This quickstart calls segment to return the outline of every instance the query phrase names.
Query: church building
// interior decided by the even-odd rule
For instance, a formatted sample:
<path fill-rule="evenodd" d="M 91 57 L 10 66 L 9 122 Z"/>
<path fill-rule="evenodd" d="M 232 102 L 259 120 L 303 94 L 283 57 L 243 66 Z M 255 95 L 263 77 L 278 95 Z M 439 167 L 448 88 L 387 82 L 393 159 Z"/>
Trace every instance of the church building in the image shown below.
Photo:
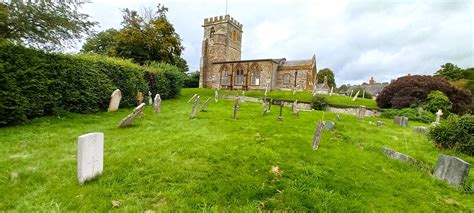
<path fill-rule="evenodd" d="M 284 58 L 278 59 L 255 59 L 241 60 L 242 33 L 242 24 L 241 24 L 228 15 L 204 19 L 204 35 L 202 45 L 199 88 L 214 88 L 236 90 L 263 90 L 268 87 L 269 90 L 298 90 L 311 91 L 315 89 L 316 75 L 316 60 L 314 54 L 311 59 L 303 60 L 295 60 L 291 61 Z"/>

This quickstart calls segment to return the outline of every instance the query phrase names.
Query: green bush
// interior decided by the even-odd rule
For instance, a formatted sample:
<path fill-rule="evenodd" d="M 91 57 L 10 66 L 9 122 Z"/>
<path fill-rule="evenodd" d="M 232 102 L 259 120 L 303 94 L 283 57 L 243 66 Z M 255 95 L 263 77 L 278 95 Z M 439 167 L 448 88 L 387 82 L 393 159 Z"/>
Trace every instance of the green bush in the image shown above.
<path fill-rule="evenodd" d="M 199 86 L 199 81 L 200 73 L 201 72 L 197 71 L 188 74 L 184 83 L 184 87 L 187 88 L 198 88 Z"/>
<path fill-rule="evenodd" d="M 386 109 L 382 111 L 381 116 L 381 117 L 386 118 L 394 118 L 394 116 L 404 116 L 409 118 L 409 120 L 418 121 L 426 123 L 430 123 L 434 121 L 435 117 L 431 112 L 424 110 L 420 110 L 413 108 L 405 108 L 401 109 Z"/>
<path fill-rule="evenodd" d="M 366 92 L 364 94 L 364 91 L 365 89 L 361 87 L 358 87 L 354 89 L 353 92 L 354 95 L 358 93 L 356 92 L 359 92 L 358 97 L 359 98 L 372 99 L 372 95 L 370 93 Z"/>
<path fill-rule="evenodd" d="M 313 109 L 318 110 L 326 110 L 326 108 L 328 105 L 328 103 L 326 97 L 320 95 L 316 95 L 314 96 L 313 97 L 311 103 Z"/>
<path fill-rule="evenodd" d="M 450 115 L 447 119 L 443 121 L 438 125 L 430 128 L 429 136 L 433 141 L 438 148 L 447 149 L 453 149 L 465 153 L 469 155 L 474 155 L 474 116 L 470 115 L 465 115 L 461 117 L 454 115 Z"/>
<path fill-rule="evenodd" d="M 135 106 L 135 90 L 148 91 L 143 75 L 145 69 L 128 61 L 92 55 L 70 55 L 45 53 L 39 50 L 31 49 L 0 41 L 0 126 L 21 123 L 31 118 L 59 113 L 66 111 L 80 113 L 91 113 L 107 109 L 111 92 L 118 87 L 122 91 L 123 97 L 121 107 Z"/>
<path fill-rule="evenodd" d="M 167 99 L 174 98 L 178 96 L 186 78 L 186 75 L 176 66 L 164 63 L 151 63 L 146 70 L 144 74 L 144 78 L 145 78 L 147 82 L 151 92 L 152 92 L 153 96 L 158 93 L 163 99 Z"/>
<path fill-rule="evenodd" d="M 424 106 L 425 109 L 433 113 L 436 113 L 439 109 L 447 115 L 448 113 L 452 108 L 452 103 L 449 99 L 443 92 L 437 90 L 429 93 L 427 100 Z"/>

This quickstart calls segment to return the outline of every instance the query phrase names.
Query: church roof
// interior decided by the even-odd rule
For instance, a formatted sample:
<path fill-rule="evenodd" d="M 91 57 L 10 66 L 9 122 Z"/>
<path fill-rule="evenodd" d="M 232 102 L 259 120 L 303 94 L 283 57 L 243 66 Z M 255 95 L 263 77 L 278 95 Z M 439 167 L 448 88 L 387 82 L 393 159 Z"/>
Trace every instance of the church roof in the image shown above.
<path fill-rule="evenodd" d="M 297 66 L 312 65 L 312 59 L 307 59 L 309 60 L 296 60 L 288 61 L 284 61 L 282 65 L 285 66 Z"/>

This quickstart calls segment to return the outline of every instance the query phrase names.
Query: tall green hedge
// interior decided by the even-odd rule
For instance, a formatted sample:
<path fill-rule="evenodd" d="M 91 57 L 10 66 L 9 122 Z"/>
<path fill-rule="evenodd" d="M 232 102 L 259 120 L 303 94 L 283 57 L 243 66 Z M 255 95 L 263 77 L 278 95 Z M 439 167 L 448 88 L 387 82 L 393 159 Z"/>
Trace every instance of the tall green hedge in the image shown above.
<path fill-rule="evenodd" d="M 151 63 L 148 67 L 147 71 L 145 72 L 144 77 L 147 81 L 148 85 L 153 96 L 158 93 L 163 99 L 167 99 L 174 98 L 178 96 L 182 87 L 184 86 L 184 82 L 186 78 L 186 74 L 176 66 L 164 63 Z"/>
<path fill-rule="evenodd" d="M 90 113 L 106 110 L 112 92 L 117 88 L 121 90 L 123 96 L 119 107 L 131 107 L 136 105 L 136 92 L 141 91 L 145 96 L 149 90 L 148 83 L 144 77 L 145 73 L 153 73 L 153 91 L 163 93 L 162 99 L 177 97 L 182 86 L 181 74 L 176 71 L 174 67 L 164 64 L 143 67 L 126 60 L 95 55 L 78 55 L 52 54 L 11 44 L 0 40 L 0 126 L 15 124 L 24 122 L 31 118 L 63 112 Z"/>

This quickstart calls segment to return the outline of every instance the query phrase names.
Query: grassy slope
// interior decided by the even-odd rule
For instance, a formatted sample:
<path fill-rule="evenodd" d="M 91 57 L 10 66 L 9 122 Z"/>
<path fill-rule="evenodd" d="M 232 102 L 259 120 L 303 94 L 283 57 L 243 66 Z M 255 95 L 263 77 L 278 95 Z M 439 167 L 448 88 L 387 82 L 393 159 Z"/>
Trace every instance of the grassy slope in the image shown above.
<path fill-rule="evenodd" d="M 182 99 L 162 102 L 162 114 L 154 114 L 151 107 L 147 106 L 144 117 L 136 121 L 133 127 L 125 129 L 117 129 L 115 124 L 132 110 L 123 108 L 117 112 L 87 115 L 69 114 L 63 117 L 46 117 L 35 120 L 26 125 L 0 129 L 0 210 L 14 209 L 26 211 L 37 210 L 113 210 L 111 200 L 121 201 L 120 210 L 177 209 L 241 210 L 276 209 L 355 211 L 377 210 L 382 211 L 459 211 L 474 210 L 473 192 L 465 189 L 450 187 L 443 182 L 432 178 L 429 173 L 435 162 L 439 153 L 423 135 L 415 133 L 412 129 L 395 126 L 387 119 L 385 128 L 369 125 L 376 118 L 369 118 L 365 121 L 357 121 L 355 116 L 343 115 L 331 132 L 324 131 L 319 150 L 311 151 L 311 142 L 316 122 L 324 116 L 324 120 L 334 120 L 335 114 L 317 111 L 300 113 L 300 117 L 293 117 L 289 108 L 285 108 L 283 121 L 277 121 L 277 107 L 265 116 L 261 116 L 261 105 L 257 103 L 242 103 L 238 120 L 232 120 L 232 101 L 226 99 L 209 103 L 208 112 L 197 113 L 197 119 L 189 120 L 192 104 L 186 104 L 187 99 L 198 90 L 184 90 Z M 83 186 L 78 186 L 76 176 L 77 140 L 78 135 L 95 131 L 105 132 L 105 159 L 103 176 Z M 382 154 L 381 150 L 384 145 L 412 156 L 424 162 L 416 166 L 392 160 Z M 272 166 L 279 166 L 283 172 L 281 178 L 269 172 Z M 474 158 L 459 154 L 455 154 L 473 164 Z M 473 170 L 467 185 L 474 187 Z"/>

